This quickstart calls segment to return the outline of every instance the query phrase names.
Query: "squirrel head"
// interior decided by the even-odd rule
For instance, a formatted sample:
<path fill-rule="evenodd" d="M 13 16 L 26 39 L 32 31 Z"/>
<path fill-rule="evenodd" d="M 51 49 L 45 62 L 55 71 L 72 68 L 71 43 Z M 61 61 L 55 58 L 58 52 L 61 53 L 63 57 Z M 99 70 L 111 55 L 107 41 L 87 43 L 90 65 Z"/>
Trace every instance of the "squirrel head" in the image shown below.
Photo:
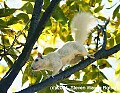
<path fill-rule="evenodd" d="M 41 53 L 38 53 L 38 56 L 34 61 L 31 66 L 31 68 L 34 72 L 35 71 L 45 70 L 45 68 L 47 64 L 46 65 L 47 61 L 47 60 L 44 55 L 43 57 Z"/>

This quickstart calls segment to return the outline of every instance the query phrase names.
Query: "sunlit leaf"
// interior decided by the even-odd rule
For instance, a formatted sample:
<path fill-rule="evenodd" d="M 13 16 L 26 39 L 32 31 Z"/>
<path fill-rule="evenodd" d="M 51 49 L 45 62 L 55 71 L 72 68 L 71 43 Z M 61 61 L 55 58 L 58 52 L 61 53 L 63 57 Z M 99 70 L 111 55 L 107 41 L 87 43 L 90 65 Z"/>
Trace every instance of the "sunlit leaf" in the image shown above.
<path fill-rule="evenodd" d="M 32 14 L 33 10 L 33 5 L 29 2 L 28 2 L 25 4 L 24 5 L 21 9 L 23 11 L 27 13 L 28 14 Z"/>
<path fill-rule="evenodd" d="M 109 49 L 113 47 L 114 45 L 114 38 L 111 37 L 111 38 L 107 40 L 107 48 Z"/>
<path fill-rule="evenodd" d="M 97 2 L 94 2 L 98 0 L 90 0 L 89 3 L 90 6 L 94 7 L 96 3 Z"/>
<path fill-rule="evenodd" d="M 87 45 L 90 45 L 92 41 L 92 34 L 90 34 L 87 40 Z"/>
<path fill-rule="evenodd" d="M 0 75 L 3 75 L 8 69 L 8 68 L 0 64 Z"/>
<path fill-rule="evenodd" d="M 115 71 L 115 75 L 118 76 L 120 75 L 120 64 L 118 64 Z"/>
<path fill-rule="evenodd" d="M 11 25 L 10 28 L 16 30 L 23 30 L 24 26 L 24 24 L 18 23 Z"/>
<path fill-rule="evenodd" d="M 120 57 L 120 52 L 119 50 L 116 54 L 116 59 L 119 59 Z"/>
<path fill-rule="evenodd" d="M 15 31 L 10 29 L 11 28 L 5 28 L 0 30 L 5 34 L 6 34 L 11 37 L 14 37 L 16 33 Z"/>
<path fill-rule="evenodd" d="M 7 47 L 10 45 L 9 38 L 7 35 L 3 35 L 1 38 L 3 44 Z"/>
<path fill-rule="evenodd" d="M 47 47 L 46 49 L 45 47 L 43 54 L 46 55 L 51 52 L 53 52 L 57 49 L 55 48 Z"/>
<path fill-rule="evenodd" d="M 97 7 L 94 11 L 96 13 L 102 10 L 104 6 L 105 5 Z"/>
<path fill-rule="evenodd" d="M 28 79 L 30 83 L 30 85 L 32 85 L 39 82 L 42 76 L 43 75 L 39 72 L 32 72 L 31 67 L 31 65 L 28 65 L 26 68 L 22 78 L 22 84 L 24 84 Z"/>
<path fill-rule="evenodd" d="M 22 86 L 28 79 L 28 75 L 30 74 L 28 74 L 30 70 L 29 70 L 27 66 L 26 68 L 23 75 L 22 80 Z"/>
<path fill-rule="evenodd" d="M 116 34 L 116 35 L 115 39 L 117 44 L 120 44 L 120 33 Z"/>

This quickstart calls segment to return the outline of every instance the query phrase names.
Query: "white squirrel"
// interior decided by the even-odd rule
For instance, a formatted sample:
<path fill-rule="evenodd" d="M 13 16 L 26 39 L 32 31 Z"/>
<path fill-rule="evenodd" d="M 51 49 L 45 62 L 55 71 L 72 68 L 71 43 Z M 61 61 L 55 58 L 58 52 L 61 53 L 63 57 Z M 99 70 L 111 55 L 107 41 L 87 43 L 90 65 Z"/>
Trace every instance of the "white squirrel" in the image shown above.
<path fill-rule="evenodd" d="M 78 61 L 79 63 L 81 59 L 82 60 L 84 56 L 89 56 L 88 52 L 87 51 L 83 45 L 85 41 L 87 38 L 88 33 L 90 33 L 91 29 L 92 29 L 96 26 L 95 22 L 96 24 L 96 18 L 92 16 L 92 14 L 84 12 L 80 13 L 77 13 L 73 18 L 71 22 L 71 29 L 72 35 L 74 39 L 74 41 L 69 41 L 65 43 L 62 47 L 57 49 L 57 50 L 46 55 L 43 55 L 43 56 L 39 53 L 38 52 L 38 56 L 33 63 L 32 62 L 31 68 L 33 71 L 48 70 L 52 71 L 52 76 L 53 76 L 59 73 L 59 72 L 62 68 L 64 66 L 67 64 L 69 65 L 78 63 Z"/>

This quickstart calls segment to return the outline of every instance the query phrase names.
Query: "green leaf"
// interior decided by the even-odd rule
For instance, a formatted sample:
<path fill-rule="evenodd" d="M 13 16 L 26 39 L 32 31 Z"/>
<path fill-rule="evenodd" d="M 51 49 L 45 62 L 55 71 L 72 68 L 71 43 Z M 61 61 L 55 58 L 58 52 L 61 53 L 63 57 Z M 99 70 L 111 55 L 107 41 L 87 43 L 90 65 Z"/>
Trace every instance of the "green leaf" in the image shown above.
<path fill-rule="evenodd" d="M 32 14 L 33 10 L 33 5 L 29 2 L 28 2 L 25 4 L 24 5 L 20 10 L 21 10 L 27 13 L 28 14 Z"/>
<path fill-rule="evenodd" d="M 25 23 L 26 23 L 30 20 L 29 19 L 28 15 L 24 13 L 22 13 L 18 14 L 16 17 L 12 17 L 7 23 L 7 25 L 12 25 L 20 22 L 21 24 L 21 21 Z"/>
<path fill-rule="evenodd" d="M 97 60 L 97 64 L 98 64 L 100 69 L 102 69 L 106 67 L 112 67 L 108 62 L 108 61 L 104 59 L 99 59 L 101 60 Z"/>
<path fill-rule="evenodd" d="M 102 16 L 98 16 L 98 19 L 102 19 L 100 20 L 105 21 L 106 19 L 106 18 Z"/>
<path fill-rule="evenodd" d="M 6 28 L 7 26 L 6 22 L 4 20 L 0 19 L 0 28 Z"/>
<path fill-rule="evenodd" d="M 79 79 L 80 77 L 80 72 L 79 71 L 74 73 L 75 79 Z"/>
<path fill-rule="evenodd" d="M 89 46 L 91 44 L 92 40 L 92 34 L 90 34 L 87 40 L 87 45 Z"/>
<path fill-rule="evenodd" d="M 9 68 L 13 65 L 13 63 L 10 59 L 9 57 L 5 56 L 4 55 L 4 60 L 5 60 Z"/>
<path fill-rule="evenodd" d="M 15 61 L 17 58 L 17 56 L 14 50 L 14 49 L 11 48 L 8 53 L 12 55 L 10 55 Z"/>
<path fill-rule="evenodd" d="M 28 15 L 24 13 L 21 13 L 17 15 L 17 17 L 19 20 L 23 20 L 24 23 L 26 23 L 30 20 L 29 19 Z"/>
<path fill-rule="evenodd" d="M 43 8 L 45 9 L 49 6 L 50 2 L 50 0 L 44 0 L 44 3 Z"/>
<path fill-rule="evenodd" d="M 29 76 L 28 71 L 30 71 L 27 66 L 26 68 L 23 75 L 22 80 L 22 86 L 27 80 L 28 82 L 28 74 Z"/>
<path fill-rule="evenodd" d="M 97 77 L 99 72 L 89 72 L 85 74 L 86 75 L 83 75 L 87 77 L 83 77 L 83 82 L 85 79 L 85 78 L 89 80 L 93 80 Z"/>
<path fill-rule="evenodd" d="M 116 34 L 116 35 L 115 39 L 117 44 L 120 44 L 120 33 Z"/>
<path fill-rule="evenodd" d="M 120 75 L 120 62 L 117 66 L 116 70 L 115 71 L 115 75 L 118 76 Z"/>
<path fill-rule="evenodd" d="M 38 93 L 57 93 L 57 89 L 50 89 L 50 87 L 46 87 L 48 88 L 45 88 L 37 92 Z M 59 91 L 59 93 L 60 93 L 60 92 Z"/>
<path fill-rule="evenodd" d="M 113 47 L 114 45 L 114 38 L 112 36 L 111 38 L 107 40 L 107 46 L 109 49 Z"/>
<path fill-rule="evenodd" d="M 62 10 L 58 5 L 52 15 L 56 20 L 60 22 L 64 25 L 67 23 L 67 19 L 64 14 Z"/>
<path fill-rule="evenodd" d="M 6 74 L 5 73 L 7 70 L 8 72 L 8 67 L 6 67 L 0 64 L 0 75 Z M 3 77 L 0 77 L 0 81 L 2 78 Z"/>
<path fill-rule="evenodd" d="M 104 5 L 102 6 L 98 6 L 94 11 L 95 13 L 99 12 L 103 9 Z"/>
<path fill-rule="evenodd" d="M 67 37 L 67 41 L 73 41 L 73 39 L 72 35 L 68 35 Z"/>
<path fill-rule="evenodd" d="M 96 4 L 99 3 L 97 4 L 101 5 L 102 0 L 89 0 L 89 4 L 91 7 L 95 7 Z"/>
<path fill-rule="evenodd" d="M 36 84 L 34 83 L 39 83 L 40 80 L 42 76 L 43 75 L 39 72 L 32 72 L 31 69 L 31 65 L 29 64 L 26 68 L 23 75 L 22 80 L 22 86 L 28 79 L 30 83 L 30 85 Z"/>
<path fill-rule="evenodd" d="M 4 17 L 9 16 L 15 12 L 17 10 L 15 9 L 0 9 L 0 17 Z"/>
<path fill-rule="evenodd" d="M 7 25 L 12 25 L 18 23 L 18 20 L 20 20 L 16 17 L 13 16 L 8 20 Z"/>
<path fill-rule="evenodd" d="M 101 4 L 102 0 L 94 0 L 97 2 L 95 3 Z"/>
<path fill-rule="evenodd" d="M 5 45 L 6 47 L 10 46 L 9 37 L 6 35 L 2 35 L 1 39 L 4 46 Z"/>
<path fill-rule="evenodd" d="M 2 28 L 1 30 L 3 33 L 8 35 L 9 36 L 14 38 L 14 37 L 16 33 L 13 29 L 12 31 L 11 28 Z"/>
<path fill-rule="evenodd" d="M 44 49 L 43 54 L 46 55 L 51 52 L 53 52 L 58 48 L 54 48 L 48 47 Z"/>
<path fill-rule="evenodd" d="M 113 13 L 113 18 L 112 16 L 113 20 L 117 15 L 118 14 L 120 9 L 120 5 L 118 5 L 116 9 L 115 9 Z"/>

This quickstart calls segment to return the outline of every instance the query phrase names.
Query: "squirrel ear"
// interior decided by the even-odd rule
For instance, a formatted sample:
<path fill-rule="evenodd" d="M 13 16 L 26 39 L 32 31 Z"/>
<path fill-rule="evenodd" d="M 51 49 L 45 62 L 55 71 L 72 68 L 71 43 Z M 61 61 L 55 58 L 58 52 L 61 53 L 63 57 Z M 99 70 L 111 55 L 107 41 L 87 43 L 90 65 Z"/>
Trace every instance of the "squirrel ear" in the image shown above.
<path fill-rule="evenodd" d="M 38 57 L 42 58 L 42 54 L 38 52 Z"/>

